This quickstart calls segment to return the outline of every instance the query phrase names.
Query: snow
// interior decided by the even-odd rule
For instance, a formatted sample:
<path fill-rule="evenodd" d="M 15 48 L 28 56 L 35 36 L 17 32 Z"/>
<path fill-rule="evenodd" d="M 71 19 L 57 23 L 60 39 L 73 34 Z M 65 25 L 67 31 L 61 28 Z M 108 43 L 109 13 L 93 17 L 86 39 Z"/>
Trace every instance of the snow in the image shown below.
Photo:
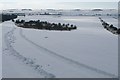
<path fill-rule="evenodd" d="M 23 63 L 19 62 L 19 60 L 18 59 L 13 57 L 9 54 L 3 54 L 3 59 L 4 57 L 3 62 L 3 67 L 4 65 L 3 69 L 3 73 L 1 74 L 3 74 L 3 78 L 15 78 L 13 77 L 20 78 L 27 78 L 25 77 L 30 78 L 34 78 L 38 77 L 39 78 L 44 76 L 41 76 L 33 70 L 30 68 L 25 66 Z"/>
<path fill-rule="evenodd" d="M 86 17 L 82 18 L 84 17 L 78 19 L 82 19 L 81 20 L 81 21 L 79 20 L 79 27 L 77 31 L 65 32 L 61 32 L 41 31 L 25 30 L 24 33 L 28 38 L 34 42 L 35 42 L 40 45 L 44 46 L 46 48 L 52 50 L 50 51 L 58 52 L 58 54 L 63 55 L 70 58 L 73 58 L 78 61 L 83 62 L 92 66 L 94 65 L 95 66 L 99 68 L 101 68 L 109 72 L 116 74 L 117 70 L 117 63 L 110 63 L 113 61 L 117 62 L 118 58 L 117 60 L 118 51 L 117 46 L 118 37 L 104 30 L 104 29 L 101 25 L 101 24 L 98 19 L 99 18 L 94 17 L 90 18 Z M 47 36 L 48 38 L 46 39 L 43 37 Z M 38 35 L 39 36 L 32 36 L 34 35 Z M 32 33 L 33 35 L 32 35 L 28 33 Z M 83 27 L 87 27 L 87 29 L 85 28 Z M 88 20 L 93 19 L 90 21 Z M 53 20 L 55 19 L 50 19 Z M 94 20 L 94 25 L 93 23 Z M 94 55 L 95 57 L 92 56 Z M 107 58 L 108 60 L 105 59 Z M 64 20 L 63 22 L 65 22 Z M 101 59 L 102 57 L 102 61 Z M 84 24 L 85 23 L 87 24 Z M 103 65 L 105 66 L 102 66 Z"/>
<path fill-rule="evenodd" d="M 4 78 L 11 78 L 12 77 L 12 78 L 15 77 L 15 78 L 20 78 L 23 77 L 23 78 L 28 77 L 28 78 L 35 78 L 35 77 L 38 77 L 39 78 L 40 77 L 40 78 L 44 78 L 44 77 L 51 77 L 52 79 L 53 75 L 49 73 L 48 73 L 47 72 L 39 67 L 36 67 L 39 66 L 39 65 L 36 64 L 32 59 L 30 59 L 23 56 L 23 55 L 20 54 L 20 53 L 15 50 L 12 45 L 14 43 L 15 37 L 14 37 L 13 33 L 15 29 L 16 29 L 11 27 L 11 26 L 13 26 L 13 25 L 11 25 L 11 26 L 7 27 L 10 23 L 7 23 L 7 25 L 6 25 L 6 22 L 5 23 L 3 23 L 3 26 L 6 27 L 6 28 L 3 29 L 3 34 L 5 35 L 3 36 L 3 43 L 5 43 L 5 44 L 3 44 L 3 56 L 2 57 L 3 57 L 3 66 L 5 66 L 3 67 L 3 76 Z M 27 66 L 31 67 L 33 70 L 36 71 L 37 73 L 34 72 L 29 69 L 29 68 L 25 68 L 24 65 L 20 66 L 21 65 L 21 63 L 19 63 L 19 61 L 25 64 Z M 11 59 L 8 59 L 9 57 L 6 59 L 7 56 L 6 55 L 11 55 L 14 56 L 16 59 L 19 59 L 19 61 L 16 61 L 15 59 L 14 60 Z M 14 68 L 15 72 L 11 71 L 10 68 Z M 8 60 L 10 60 L 11 62 L 8 62 Z M 4 32 L 7 31 L 7 33 Z M 10 64 L 10 66 L 7 65 Z M 20 75 L 20 74 L 23 74 L 23 75 Z M 11 24 L 13 24 L 12 22 Z M 12 61 L 14 61 L 13 63 Z M 13 72 L 13 74 L 11 74 Z M 31 74 L 32 76 L 30 76 Z M 17 66 L 14 66 L 17 65 Z M 11 30 L 9 31 L 9 30 Z M 6 46 L 5 45 L 6 44 Z M 12 64 L 11 63 L 12 62 Z M 19 66 L 17 67 L 17 66 Z M 26 69 L 24 70 L 24 69 Z M 19 71 L 19 70 L 21 70 Z M 18 75 L 16 76 L 16 75 Z M 41 76 L 43 76 L 41 77 Z M 7 30 L 8 30 L 8 31 Z M 16 74 L 17 73 L 17 74 Z M 40 75 L 41 74 L 41 75 Z"/>
<path fill-rule="evenodd" d="M 77 25 L 78 29 L 77 30 L 69 31 L 52 31 L 42 30 L 28 29 L 18 28 L 13 22 L 9 21 L 3 23 L 3 54 L 3 77 L 15 77 L 19 78 L 20 77 L 24 78 L 25 77 L 31 78 L 37 77 L 35 78 L 44 77 L 51 77 L 53 76 L 59 78 L 104 78 L 117 77 L 118 71 L 118 36 L 111 33 L 103 28 L 100 21 L 99 21 L 98 17 L 92 16 L 60 16 L 50 16 L 41 15 L 37 16 L 32 16 L 18 17 L 18 19 L 25 19 L 26 21 L 33 20 L 38 20 L 53 22 L 57 23 L 59 22 L 64 23 L 68 23 Z M 41 66 L 41 68 L 37 69 L 35 69 L 36 64 Z M 113 19 L 109 19 L 110 23 L 114 21 Z M 24 62 L 23 60 L 24 58 L 28 59 Z M 31 65 L 31 61 L 36 62 L 32 64 Z M 116 25 L 117 23 L 118 22 L 113 23 Z M 6 38 L 5 35 L 9 35 Z M 44 38 L 47 37 L 49 38 Z"/>
<path fill-rule="evenodd" d="M 118 19 L 116 19 L 113 17 L 103 17 L 101 18 L 109 24 L 111 24 L 116 27 L 119 28 L 118 25 Z"/>
<path fill-rule="evenodd" d="M 0 22 L 0 64 L 2 64 L 2 24 Z M 0 78 L 2 78 L 2 65 L 0 65 Z"/>
<path fill-rule="evenodd" d="M 96 16 L 96 14 L 101 14 L 99 15 L 106 16 L 108 14 L 110 14 L 112 16 L 117 16 L 118 12 L 118 10 L 116 9 L 102 9 L 102 11 L 94 11 L 91 9 L 84 9 L 86 10 L 82 9 L 79 10 L 73 9 L 68 10 L 70 9 L 63 10 L 65 9 L 61 10 L 57 9 L 59 10 L 56 9 L 51 9 L 53 10 L 47 9 L 38 9 L 30 11 L 28 10 L 14 9 L 9 9 L 7 10 L 3 10 L 3 13 L 10 13 L 8 14 L 17 13 L 25 13 L 27 15 L 32 14 L 33 15 L 44 14 L 46 11 L 46 13 L 55 14 L 61 14 L 65 16 L 80 16 L 78 15 L 87 16 Z"/>

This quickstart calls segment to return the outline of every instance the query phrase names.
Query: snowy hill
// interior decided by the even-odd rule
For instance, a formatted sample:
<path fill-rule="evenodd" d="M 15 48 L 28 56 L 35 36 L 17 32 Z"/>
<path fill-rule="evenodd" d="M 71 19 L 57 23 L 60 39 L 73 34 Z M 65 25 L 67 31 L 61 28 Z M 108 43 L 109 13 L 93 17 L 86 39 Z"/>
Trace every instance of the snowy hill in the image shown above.
<path fill-rule="evenodd" d="M 75 10 L 77 11 L 71 10 L 40 10 L 41 11 L 35 10 L 30 11 L 22 10 L 24 11 L 18 10 L 13 10 L 13 12 L 11 11 L 4 11 L 4 13 L 24 13 L 27 15 L 25 16 L 19 16 L 17 19 L 29 21 L 30 20 L 39 20 L 52 22 L 57 23 L 69 23 L 77 25 L 77 30 L 71 31 L 52 31 L 42 30 L 30 29 L 20 28 L 15 25 L 12 21 L 8 21 L 1 23 L 2 25 L 3 31 L 2 35 L 3 43 L 3 55 L 2 53 L 3 61 L 3 77 L 6 78 L 46 78 L 44 77 L 51 78 L 104 78 L 110 78 L 117 77 L 118 75 L 118 46 L 117 48 L 118 42 L 118 36 L 111 33 L 103 28 L 99 19 L 97 16 L 70 16 L 72 15 L 87 14 L 92 15 L 97 13 L 108 14 L 107 10 L 103 12 L 100 11 L 98 12 L 90 10 Z M 65 16 L 45 15 L 34 15 L 30 16 L 27 14 L 31 13 L 36 14 L 43 12 L 44 14 L 44 11 L 46 12 L 47 11 L 53 13 L 61 13 Z M 110 16 L 109 17 L 103 16 L 102 15 L 102 19 L 103 19 L 111 24 L 113 24 L 117 27 L 117 20 Z M 113 11 L 109 10 L 109 11 L 113 12 L 114 15 Z"/>
<path fill-rule="evenodd" d="M 59 14 L 69 16 L 87 16 L 85 15 L 90 16 L 107 16 L 105 15 L 110 16 L 117 16 L 117 14 L 118 10 L 114 9 L 100 9 L 102 10 L 94 9 L 84 9 L 86 10 L 78 9 L 80 10 L 76 9 L 66 10 L 62 9 L 64 10 L 58 9 L 59 10 L 49 9 L 42 9 L 38 10 L 24 9 L 11 9 L 7 10 L 3 10 L 3 13 L 25 13 L 27 15 L 31 15 L 29 14 L 34 15 L 38 15 L 46 13 L 53 14 Z"/>

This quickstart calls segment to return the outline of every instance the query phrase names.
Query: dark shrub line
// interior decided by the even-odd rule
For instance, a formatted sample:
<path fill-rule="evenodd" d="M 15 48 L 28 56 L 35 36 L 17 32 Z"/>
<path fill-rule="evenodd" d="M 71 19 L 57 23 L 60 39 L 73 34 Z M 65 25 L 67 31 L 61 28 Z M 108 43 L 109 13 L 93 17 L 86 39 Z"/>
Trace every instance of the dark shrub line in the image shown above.
<path fill-rule="evenodd" d="M 120 28 L 117 28 L 115 27 L 111 24 L 109 24 L 103 20 L 99 17 L 100 20 L 104 28 L 114 34 L 119 35 L 120 33 Z"/>
<path fill-rule="evenodd" d="M 64 24 L 58 23 L 59 24 L 54 23 L 50 23 L 46 21 L 42 21 L 38 20 L 36 21 L 30 20 L 29 22 L 25 22 L 25 20 L 19 20 L 19 19 L 15 21 L 13 19 L 13 23 L 14 21 L 15 23 L 18 27 L 29 28 L 39 29 L 48 30 L 56 30 L 65 31 L 69 31 L 77 29 L 76 25 L 70 24 L 72 25 L 68 24 Z"/>
<path fill-rule="evenodd" d="M 13 15 L 7 14 L 1 14 L 1 18 L 2 22 L 10 20 L 17 18 L 17 15 L 11 14 Z"/>

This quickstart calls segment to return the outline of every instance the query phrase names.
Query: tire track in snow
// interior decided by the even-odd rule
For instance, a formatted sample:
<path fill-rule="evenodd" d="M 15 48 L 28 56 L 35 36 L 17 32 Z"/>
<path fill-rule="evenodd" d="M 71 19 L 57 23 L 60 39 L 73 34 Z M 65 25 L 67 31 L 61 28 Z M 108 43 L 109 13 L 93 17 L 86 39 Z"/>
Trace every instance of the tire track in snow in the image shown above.
<path fill-rule="evenodd" d="M 27 58 L 23 56 L 19 53 L 12 47 L 12 43 L 14 43 L 14 37 L 13 39 L 14 35 L 13 37 L 14 31 L 16 28 L 14 28 L 8 32 L 4 35 L 5 45 L 6 43 L 7 48 L 11 53 L 11 54 L 19 59 L 27 65 L 33 68 L 35 69 L 33 70 L 36 70 L 39 74 L 40 72 L 40 75 L 44 76 L 46 78 L 55 78 L 55 75 L 52 74 L 47 72 L 41 68 L 41 66 L 35 63 L 32 59 L 28 58 Z"/>
<path fill-rule="evenodd" d="M 60 59 L 68 63 L 79 67 L 83 67 L 90 70 L 100 74 L 108 76 L 114 78 L 118 77 L 117 76 L 111 73 L 109 73 L 105 71 L 95 68 L 85 64 L 81 63 L 77 61 L 75 61 L 71 59 L 58 54 L 57 53 L 50 50 L 44 47 L 37 44 L 26 37 L 23 33 L 22 29 L 20 27 L 20 33 L 21 37 L 22 37 L 27 41 L 35 46 L 36 48 L 44 50 L 46 53 L 50 55 Z"/>

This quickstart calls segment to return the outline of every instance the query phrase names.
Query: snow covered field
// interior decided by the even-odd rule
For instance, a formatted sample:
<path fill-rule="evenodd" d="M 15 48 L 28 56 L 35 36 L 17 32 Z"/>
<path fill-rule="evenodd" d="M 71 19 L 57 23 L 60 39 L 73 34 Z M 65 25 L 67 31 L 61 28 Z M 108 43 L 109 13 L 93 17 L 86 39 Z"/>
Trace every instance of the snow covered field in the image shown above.
<path fill-rule="evenodd" d="M 117 77 L 118 73 L 118 36 L 113 34 L 108 31 L 104 29 L 99 20 L 98 17 L 82 16 L 50 16 L 40 15 L 38 16 L 34 16 L 18 17 L 18 19 L 25 19 L 26 21 L 33 20 L 39 20 L 59 23 L 68 23 L 77 25 L 77 30 L 69 31 L 51 31 L 43 30 L 27 29 L 19 28 L 11 21 L 7 21 L 2 24 L 3 32 L 2 36 L 3 42 L 3 55 L 2 53 L 3 61 L 3 77 L 7 78 L 11 78 L 15 77 L 20 78 L 26 78 L 24 77 L 31 78 L 39 78 L 46 77 L 55 78 L 53 77 L 62 78 L 104 78 Z M 101 17 L 106 21 L 110 21 L 109 22 L 117 27 L 117 22 L 118 21 L 113 18 L 109 19 L 105 17 Z"/>
<path fill-rule="evenodd" d="M 2 24 L 0 22 L 0 64 L 2 64 Z M 0 80 L 2 77 L 2 65 L 0 65 Z"/>
<path fill-rule="evenodd" d="M 102 19 L 106 21 L 108 24 L 112 24 L 116 27 L 118 28 L 118 19 L 116 19 L 113 17 L 102 17 Z"/>

